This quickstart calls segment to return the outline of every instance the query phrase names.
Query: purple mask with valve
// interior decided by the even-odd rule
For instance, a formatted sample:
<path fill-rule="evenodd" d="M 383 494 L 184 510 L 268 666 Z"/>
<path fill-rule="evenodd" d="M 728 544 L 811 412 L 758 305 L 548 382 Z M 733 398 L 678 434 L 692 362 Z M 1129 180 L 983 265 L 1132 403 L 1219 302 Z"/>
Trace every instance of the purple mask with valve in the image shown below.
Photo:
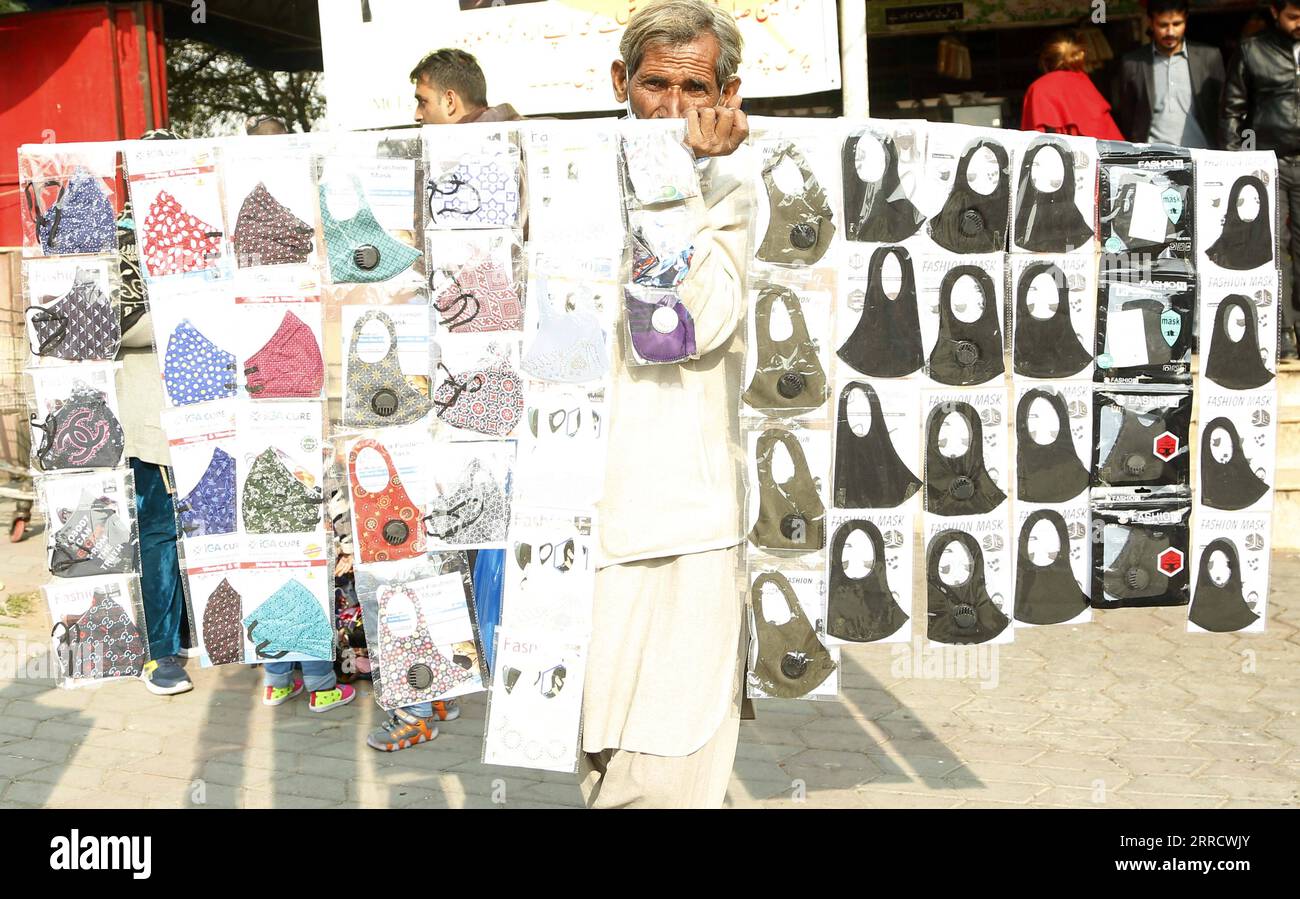
<path fill-rule="evenodd" d="M 698 356 L 694 323 L 686 307 L 674 294 L 659 294 L 657 301 L 649 302 L 640 299 L 630 291 L 625 290 L 625 303 L 629 333 L 634 351 L 639 358 L 648 363 L 669 363 L 680 362 Z"/>

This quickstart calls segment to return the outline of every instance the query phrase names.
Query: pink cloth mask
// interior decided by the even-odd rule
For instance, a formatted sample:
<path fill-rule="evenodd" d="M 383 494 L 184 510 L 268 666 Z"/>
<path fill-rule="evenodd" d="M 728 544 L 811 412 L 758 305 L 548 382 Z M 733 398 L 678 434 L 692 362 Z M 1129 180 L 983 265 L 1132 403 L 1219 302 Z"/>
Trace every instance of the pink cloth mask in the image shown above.
<path fill-rule="evenodd" d="M 249 357 L 244 368 L 247 392 L 257 398 L 315 397 L 320 395 L 323 384 L 323 362 L 320 349 L 311 328 L 291 312 L 286 312 L 279 328 L 262 348 Z"/>

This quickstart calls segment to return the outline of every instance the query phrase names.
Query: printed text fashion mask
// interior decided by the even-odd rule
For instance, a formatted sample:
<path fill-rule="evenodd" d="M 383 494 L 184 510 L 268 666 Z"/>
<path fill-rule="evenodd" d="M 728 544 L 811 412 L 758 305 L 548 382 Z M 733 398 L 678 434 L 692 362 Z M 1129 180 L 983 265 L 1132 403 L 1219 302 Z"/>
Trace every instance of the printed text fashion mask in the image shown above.
<path fill-rule="evenodd" d="M 910 254 L 903 247 L 880 247 L 874 251 L 870 261 L 864 305 L 861 316 L 853 331 L 837 352 L 840 358 L 858 372 L 873 377 L 893 378 L 906 376 L 920 369 L 925 358 L 922 346 L 914 271 Z M 887 296 L 881 276 L 885 259 L 891 255 L 897 258 L 901 272 L 901 284 L 895 297 Z"/>
<path fill-rule="evenodd" d="M 759 503 L 757 520 L 747 539 L 756 546 L 767 549 L 805 552 L 825 547 L 825 509 L 810 471 L 801 445 L 791 432 L 769 428 L 761 434 L 756 445 Z M 773 480 L 772 461 L 778 442 L 787 450 L 794 471 L 788 481 L 778 484 Z"/>
<path fill-rule="evenodd" d="M 81 382 L 74 386 L 68 399 L 38 424 L 34 413 L 30 422 L 42 431 L 41 444 L 34 455 L 41 470 L 48 471 L 59 469 L 117 467 L 124 450 L 124 434 L 118 419 L 108 407 L 105 395 Z"/>
<path fill-rule="evenodd" d="M 163 361 L 164 385 L 173 405 L 180 406 L 234 396 L 237 390 L 235 355 L 219 347 L 197 329 L 188 319 L 183 319 L 169 337 Z"/>
<path fill-rule="evenodd" d="M 1001 307 L 993 280 L 985 270 L 977 266 L 963 265 L 948 270 L 941 283 L 939 301 L 939 328 L 937 341 L 929 357 L 928 370 L 929 376 L 940 383 L 957 386 L 981 384 L 1001 375 L 1004 370 L 1002 336 L 1000 325 Z M 962 278 L 973 279 L 980 295 L 981 308 L 979 316 L 974 322 L 963 322 L 952 309 L 954 285 Z"/>
<path fill-rule="evenodd" d="M 354 174 L 349 181 L 359 201 L 359 209 L 350 219 L 338 220 L 329 211 L 325 185 L 319 187 L 321 217 L 332 281 L 336 284 L 347 283 L 371 283 L 389 280 L 409 268 L 420 256 L 420 252 L 389 235 L 379 223 L 365 198 L 359 179 Z"/>
<path fill-rule="evenodd" d="M 978 539 L 965 531 L 949 530 L 937 534 L 931 541 L 927 562 L 928 604 L 928 638 L 936 642 L 962 645 L 984 643 L 998 636 L 1011 622 L 988 595 L 985 580 L 985 564 Z M 970 560 L 970 573 L 963 583 L 955 585 L 946 583 L 941 576 L 940 568 L 943 552 L 953 542 L 965 548 Z"/>
<path fill-rule="evenodd" d="M 441 420 L 455 427 L 495 437 L 506 437 L 514 430 L 523 413 L 522 378 L 512 369 L 505 349 L 490 344 L 487 357 L 473 368 L 454 375 L 441 364 L 446 377 L 434 393 L 433 403 Z"/>
<path fill-rule="evenodd" d="M 1057 140 L 1043 139 L 1034 142 L 1025 154 L 1020 166 L 1014 238 L 1016 246 L 1030 251 L 1046 253 L 1064 253 L 1082 247 L 1093 238 L 1093 229 L 1084 219 L 1075 201 L 1075 176 L 1072 152 L 1067 145 Z M 1062 170 L 1062 183 L 1056 191 L 1045 194 L 1034 185 L 1032 173 L 1035 157 L 1046 148 L 1059 156 Z"/>
<path fill-rule="evenodd" d="M 521 369 L 534 377 L 555 382 L 580 383 L 595 380 L 604 376 L 609 366 L 604 334 L 600 321 L 594 313 L 585 309 L 557 310 L 551 305 L 554 299 L 550 296 L 541 298 L 538 304 L 539 325 L 521 361 Z"/>
<path fill-rule="evenodd" d="M 451 332 L 484 332 L 522 329 L 523 308 L 513 276 L 493 259 L 489 258 L 465 266 L 445 281 L 439 289 L 436 285 L 433 301 L 441 316 L 440 323 Z"/>
<path fill-rule="evenodd" d="M 193 488 L 177 504 L 184 536 L 193 537 L 233 533 L 236 528 L 236 464 L 234 459 L 220 447 L 215 447 L 209 464 Z"/>
<path fill-rule="evenodd" d="M 142 258 L 150 275 L 156 277 L 204 270 L 211 267 L 221 255 L 222 230 L 204 222 L 182 208 L 178 200 L 166 190 L 161 190 L 151 204 L 142 226 L 143 233 Z"/>
<path fill-rule="evenodd" d="M 259 182 L 241 204 L 232 238 L 238 267 L 305 263 L 310 256 L 313 245 L 314 229 L 285 206 L 268 191 L 264 182 Z"/>
<path fill-rule="evenodd" d="M 1257 475 L 1243 451 L 1242 442 L 1233 422 L 1225 417 L 1218 417 L 1209 422 L 1202 433 L 1200 456 L 1201 499 L 1207 507 L 1232 511 L 1244 509 L 1252 505 L 1269 491 L 1270 487 Z M 1214 447 L 1223 438 L 1225 434 L 1232 456 L 1223 463 L 1215 458 Z"/>
<path fill-rule="evenodd" d="M 123 573 L 134 569 L 136 553 L 130 523 L 122 519 L 115 504 L 104 498 L 96 498 L 83 491 L 77 506 L 53 536 L 49 564 L 50 572 L 60 577 L 79 577 Z"/>
<path fill-rule="evenodd" d="M 1141 486 L 1175 482 L 1173 467 L 1163 459 L 1154 455 L 1155 439 L 1168 429 L 1163 415 L 1157 411 L 1139 413 L 1120 406 L 1107 406 L 1102 409 L 1102 416 L 1120 418 L 1114 441 L 1099 468 L 1098 479 L 1102 486 Z"/>
<path fill-rule="evenodd" d="M 122 595 L 118 588 L 94 589 L 91 607 L 70 625 L 59 622 L 52 630 L 63 633 L 57 636 L 60 656 L 66 653 L 63 672 L 69 677 L 98 679 L 121 677 L 138 677 L 142 671 L 146 654 L 139 629 L 133 622 L 127 610 L 112 597 Z"/>
<path fill-rule="evenodd" d="M 844 186 L 844 203 L 847 238 L 852 241 L 898 243 L 916 233 L 923 219 L 922 214 L 907 197 L 900 181 L 898 147 L 892 137 L 868 132 L 859 132 L 847 137 L 842 149 L 842 170 Z M 884 155 L 884 167 L 879 182 L 866 182 L 860 177 L 857 161 L 859 146 L 863 138 L 879 143 Z"/>
<path fill-rule="evenodd" d="M 246 532 L 254 534 L 287 533 L 308 533 L 316 530 L 321 525 L 321 506 L 322 500 L 320 488 L 310 489 L 287 468 L 278 450 L 270 446 L 255 458 L 243 488 L 242 516 Z"/>
<path fill-rule="evenodd" d="M 360 562 L 367 563 L 416 558 L 425 552 L 425 540 L 419 525 L 419 510 L 408 494 L 386 448 L 374 439 L 361 439 L 356 442 L 349 454 L 348 468 L 357 532 Z M 382 456 L 386 472 L 384 487 L 372 493 L 361 485 L 356 468 L 358 455 L 368 447 Z"/>
<path fill-rule="evenodd" d="M 1081 343 L 1071 321 L 1068 283 L 1064 272 L 1052 262 L 1034 262 L 1023 269 L 1016 285 L 1015 329 L 1013 343 L 1013 365 L 1015 373 L 1034 378 L 1069 378 L 1081 372 L 1092 362 L 1092 354 Z M 1037 318 L 1030 312 L 1028 297 L 1032 285 L 1044 274 L 1050 275 L 1056 285 L 1057 303 L 1055 311 L 1046 319 Z"/>
<path fill-rule="evenodd" d="M 90 254 L 115 250 L 116 231 L 112 203 L 102 181 L 83 167 L 77 165 L 67 182 L 47 181 L 38 188 L 32 182 L 24 186 L 25 199 L 35 227 L 37 237 L 44 255 Z M 51 187 L 59 188 L 54 204 L 47 211 L 41 208 L 40 191 Z"/>
<path fill-rule="evenodd" d="M 242 620 L 245 632 L 252 643 L 258 660 L 281 658 L 290 653 L 301 653 L 311 658 L 327 660 L 333 657 L 333 630 L 319 601 L 306 586 L 294 579 L 290 579 Z"/>
<path fill-rule="evenodd" d="M 378 592 L 379 644 L 379 665 L 382 675 L 379 681 L 380 703 L 382 708 L 400 708 L 434 700 L 473 677 L 473 671 L 463 668 L 444 655 L 434 643 L 417 597 L 404 585 L 380 587 Z M 398 635 L 398 630 L 408 632 L 403 636 Z"/>
<path fill-rule="evenodd" d="M 1168 532 L 1163 529 L 1135 525 L 1125 527 L 1126 535 L 1123 546 L 1103 575 L 1103 588 L 1106 594 L 1116 599 L 1137 599 L 1160 596 L 1167 592 L 1169 579 L 1158 566 L 1159 555 L 1172 546 Z"/>
<path fill-rule="evenodd" d="M 816 689 L 834 672 L 836 665 L 827 649 L 818 638 L 786 577 L 778 572 L 764 572 L 756 578 L 751 589 L 751 594 L 758 647 L 758 656 L 752 675 L 764 694 L 771 697 L 792 699 L 806 695 Z M 762 593 L 768 584 L 779 592 L 790 612 L 790 619 L 779 625 L 772 624 L 764 615 Z"/>
<path fill-rule="evenodd" d="M 852 519 L 841 524 L 833 538 L 831 548 L 826 631 L 831 636 L 855 642 L 875 642 L 893 634 L 909 620 L 908 614 L 899 605 L 888 582 L 884 539 L 876 525 L 866 519 Z M 850 577 L 845 571 L 843 553 L 847 539 L 854 531 L 865 534 L 872 546 L 871 569 L 861 577 Z"/>
<path fill-rule="evenodd" d="M 478 457 L 470 460 L 463 474 L 449 491 L 432 499 L 429 504 L 430 513 L 424 518 L 427 535 L 450 545 L 468 546 L 505 541 L 509 516 L 509 500 L 502 488 L 490 472 L 484 470 Z"/>
<path fill-rule="evenodd" d="M 245 390 L 255 398 L 263 399 L 319 396 L 323 385 L 324 369 L 320 348 L 310 327 L 291 312 L 286 312 L 279 327 L 265 345 L 246 360 L 244 371 L 246 379 Z"/>
<path fill-rule="evenodd" d="M 769 219 L 766 234 L 756 253 L 758 259 L 765 262 L 798 265 L 813 265 L 825 255 L 836 229 L 831 210 L 824 190 L 811 171 L 802 153 L 792 144 L 787 143 L 778 148 L 761 171 L 769 202 Z M 773 177 L 772 171 L 786 159 L 795 165 L 803 179 L 803 191 L 797 194 L 788 194 L 779 188 Z"/>
<path fill-rule="evenodd" d="M 872 385 L 861 381 L 850 381 L 840 393 L 836 423 L 833 486 L 834 505 L 839 508 L 893 508 L 908 499 L 920 489 L 922 482 L 899 456 L 891 441 L 879 398 Z M 849 395 L 856 390 L 865 395 L 869 403 L 870 423 L 866 433 L 860 436 L 852 430 L 848 411 Z"/>
<path fill-rule="evenodd" d="M 27 310 L 36 339 L 31 346 L 35 355 L 74 361 L 112 360 L 116 354 L 121 340 L 120 319 L 118 313 L 95 281 L 93 272 L 78 269 L 73 285 L 65 295 L 48 306 L 30 306 Z"/>
<path fill-rule="evenodd" d="M 1044 503 L 1061 503 L 1073 498 L 1088 488 L 1089 472 L 1077 455 L 1071 434 L 1068 409 L 1064 397 L 1048 390 L 1033 388 L 1025 392 L 1017 405 L 1016 426 L 1018 499 L 1025 502 Z M 1037 399 L 1045 400 L 1058 420 L 1056 437 L 1045 444 L 1035 440 L 1028 426 L 1029 412 Z"/>
<path fill-rule="evenodd" d="M 1254 269 L 1273 261 L 1273 236 L 1270 221 L 1270 207 L 1267 189 L 1261 179 L 1253 175 L 1246 175 L 1237 179 L 1230 190 L 1224 212 L 1222 233 L 1205 252 L 1209 259 L 1224 269 L 1243 271 Z M 1243 222 L 1238 206 L 1241 191 L 1248 186 L 1254 189 L 1259 200 L 1258 211 L 1252 220 Z"/>
<path fill-rule="evenodd" d="M 1196 588 L 1190 605 L 1189 616 L 1191 622 L 1208 631 L 1223 633 L 1241 630 L 1258 620 L 1259 616 L 1248 604 L 1244 595 L 1240 560 L 1235 543 L 1228 538 L 1217 538 L 1209 543 L 1202 551 Z M 1209 566 L 1214 551 L 1222 552 L 1228 560 L 1229 575 L 1224 584 L 1216 584 L 1210 575 Z"/>
<path fill-rule="evenodd" d="M 758 295 L 755 311 L 756 370 L 742 399 L 752 408 L 786 412 L 814 409 L 825 403 L 827 392 L 826 377 L 816 348 L 809 334 L 799 297 L 787 287 L 767 286 Z M 781 340 L 772 337 L 772 317 L 773 307 L 779 301 L 789 316 L 791 335 Z"/>
<path fill-rule="evenodd" d="M 631 343 L 637 356 L 650 363 L 675 363 L 698 357 L 694 322 L 684 303 L 674 295 L 665 295 L 656 302 L 645 302 L 625 288 L 625 312 Z"/>
<path fill-rule="evenodd" d="M 1075 578 L 1070 563 L 1070 544 L 1065 522 L 1060 513 L 1051 509 L 1041 509 L 1029 514 L 1021 526 L 1016 567 L 1016 582 L 1014 615 L 1017 620 L 1036 625 L 1058 624 L 1071 620 L 1083 612 L 1089 605 Z M 1029 552 L 1029 539 L 1034 528 L 1040 521 L 1048 521 L 1057 533 L 1058 547 L 1055 556 L 1046 565 L 1036 565 Z"/>
<path fill-rule="evenodd" d="M 940 403 L 932 409 L 928 418 L 925 468 L 926 510 L 935 514 L 947 516 L 983 514 L 995 510 L 1007 497 L 994 481 L 985 466 L 983 455 L 982 423 L 976 409 L 964 402 Z M 939 444 L 939 434 L 942 424 L 949 414 L 958 415 L 968 428 L 969 444 L 962 454 L 950 457 L 943 453 Z"/>
<path fill-rule="evenodd" d="M 1004 251 L 1009 217 L 1010 166 L 1006 148 L 994 141 L 981 139 L 969 146 L 961 157 L 955 172 L 953 186 L 943 207 L 929 222 L 929 233 L 937 244 L 951 252 L 965 255 Z M 985 148 L 993 154 L 998 173 L 997 185 L 990 194 L 982 194 L 971 187 L 968 171 L 972 159 Z"/>
<path fill-rule="evenodd" d="M 1219 386 L 1235 390 L 1247 390 L 1260 387 L 1272 380 L 1274 376 L 1263 364 L 1258 334 L 1259 330 L 1257 310 L 1254 302 L 1246 296 L 1233 294 L 1226 297 L 1219 303 L 1214 319 L 1205 371 L 1207 377 Z M 1228 332 L 1228 316 L 1233 309 L 1241 310 L 1244 321 L 1244 332 L 1239 340 L 1233 341 Z"/>
<path fill-rule="evenodd" d="M 430 223 L 436 227 L 486 227 L 511 228 L 517 224 L 520 204 L 517 158 L 506 152 L 462 160 L 452 171 L 429 180 L 426 186 Z"/>
<path fill-rule="evenodd" d="M 354 326 L 348 352 L 345 409 L 345 422 L 351 426 L 374 427 L 408 424 L 425 416 L 431 408 L 431 400 L 408 383 L 400 368 L 396 329 L 390 317 L 380 310 L 369 310 L 358 319 Z M 387 331 L 389 342 L 384 356 L 375 363 L 360 358 L 358 347 L 363 328 L 371 320 L 378 320 Z"/>
<path fill-rule="evenodd" d="M 218 665 L 242 662 L 244 649 L 243 632 L 240 622 L 243 616 L 240 596 L 224 577 L 207 600 L 203 615 L 203 644 L 212 665 Z"/>

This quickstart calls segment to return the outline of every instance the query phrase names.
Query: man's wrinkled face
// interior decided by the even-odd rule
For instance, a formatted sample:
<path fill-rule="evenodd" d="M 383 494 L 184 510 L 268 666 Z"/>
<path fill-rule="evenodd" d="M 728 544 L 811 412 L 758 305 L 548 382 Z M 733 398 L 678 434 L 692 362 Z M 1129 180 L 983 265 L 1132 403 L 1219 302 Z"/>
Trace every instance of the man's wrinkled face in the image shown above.
<path fill-rule="evenodd" d="M 441 90 L 434 85 L 425 78 L 421 78 L 416 84 L 415 97 L 417 103 L 414 118 L 417 123 L 433 125 L 453 123 L 446 100 L 447 92 Z"/>
<path fill-rule="evenodd" d="M 1293 40 L 1300 40 L 1300 6 L 1288 4 L 1279 11 L 1270 7 L 1271 12 L 1279 29 Z"/>
<path fill-rule="evenodd" d="M 1167 54 L 1175 53 L 1181 48 L 1185 34 L 1187 22 L 1186 15 L 1180 11 L 1161 12 L 1150 18 L 1150 24 L 1153 40 L 1161 51 Z"/>
<path fill-rule="evenodd" d="M 673 46 L 656 45 L 647 49 L 637 70 L 629 79 L 623 61 L 615 61 L 612 71 L 615 93 L 620 103 L 629 100 L 632 112 L 638 118 L 683 118 L 689 108 L 714 108 L 735 93 L 739 83 L 735 79 L 723 89 L 717 84 L 716 65 L 720 51 L 716 37 L 706 33 L 690 43 Z"/>

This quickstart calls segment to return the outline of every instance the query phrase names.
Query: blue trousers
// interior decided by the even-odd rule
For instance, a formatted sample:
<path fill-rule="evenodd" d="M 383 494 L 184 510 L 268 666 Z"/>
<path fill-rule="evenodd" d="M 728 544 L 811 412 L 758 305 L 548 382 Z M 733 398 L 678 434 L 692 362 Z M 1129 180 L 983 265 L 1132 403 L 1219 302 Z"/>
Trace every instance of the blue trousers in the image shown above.
<path fill-rule="evenodd" d="M 281 688 L 291 685 L 293 679 L 292 672 L 295 665 L 301 665 L 304 685 L 309 692 L 333 689 L 337 684 L 337 678 L 333 662 L 329 660 L 306 660 L 299 663 L 289 662 L 269 662 L 264 665 L 264 685 Z"/>
<path fill-rule="evenodd" d="M 176 523 L 174 505 L 162 474 L 161 466 L 131 457 L 129 461 L 134 475 L 141 564 L 141 583 L 146 627 L 151 657 L 158 658 L 177 655 L 181 647 L 180 635 L 184 620 L 184 596 L 178 557 Z"/>

